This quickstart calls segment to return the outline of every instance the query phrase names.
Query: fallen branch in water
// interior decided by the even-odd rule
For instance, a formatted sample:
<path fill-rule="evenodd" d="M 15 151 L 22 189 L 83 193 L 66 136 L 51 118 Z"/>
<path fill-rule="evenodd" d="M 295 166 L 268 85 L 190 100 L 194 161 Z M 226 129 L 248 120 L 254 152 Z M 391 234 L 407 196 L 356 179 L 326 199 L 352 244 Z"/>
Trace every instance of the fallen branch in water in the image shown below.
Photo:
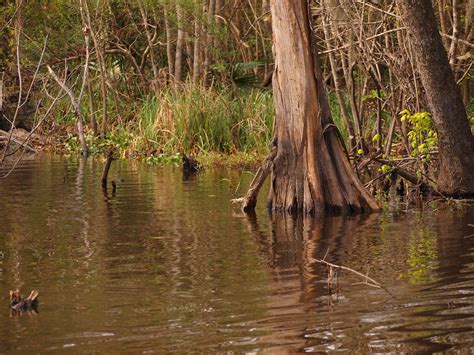
<path fill-rule="evenodd" d="M 364 279 L 364 281 L 359 283 L 358 284 L 362 283 L 376 288 L 383 288 L 383 287 L 380 283 L 375 280 L 371 278 L 366 274 L 365 275 L 360 272 L 357 271 L 348 267 L 331 263 L 325 260 L 325 259 L 328 254 L 328 252 L 326 252 L 326 254 L 323 259 L 316 259 L 316 262 L 319 263 L 327 265 L 329 267 L 328 274 L 329 275 L 333 275 L 334 273 L 334 269 L 339 270 L 345 270 L 353 273 Z M 328 276 L 328 284 L 330 284 L 330 281 Z"/>
<path fill-rule="evenodd" d="M 360 283 L 366 284 L 370 286 L 378 288 L 382 288 L 382 285 L 378 282 L 367 275 L 365 275 L 355 270 L 348 267 L 331 263 L 326 261 L 322 259 L 317 259 L 316 262 L 324 264 L 332 268 L 336 269 L 349 271 L 363 278 L 365 281 Z"/>
<path fill-rule="evenodd" d="M 402 168 L 395 163 L 389 160 L 383 159 L 377 157 L 373 159 L 373 160 L 383 164 L 391 166 L 401 177 L 415 185 L 419 185 L 422 190 L 431 191 L 440 195 L 441 195 L 434 187 L 427 182 L 423 181 L 420 177 Z"/>
<path fill-rule="evenodd" d="M 253 179 L 245 196 L 240 198 L 232 199 L 231 202 L 240 204 L 244 212 L 249 212 L 254 210 L 257 202 L 257 197 L 260 190 L 265 180 L 271 171 L 273 161 L 276 155 L 276 148 L 275 145 L 271 152 L 265 159 L 257 171 Z"/>

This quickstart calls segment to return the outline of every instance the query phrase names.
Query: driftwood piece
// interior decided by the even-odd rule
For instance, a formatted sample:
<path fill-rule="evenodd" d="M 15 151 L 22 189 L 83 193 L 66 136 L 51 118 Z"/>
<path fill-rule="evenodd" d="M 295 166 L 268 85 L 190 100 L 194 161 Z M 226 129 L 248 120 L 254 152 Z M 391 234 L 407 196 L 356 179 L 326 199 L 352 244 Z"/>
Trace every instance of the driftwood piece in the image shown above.
<path fill-rule="evenodd" d="M 257 197 L 260 190 L 264 182 L 271 171 L 273 161 L 276 155 L 277 151 L 276 146 L 274 145 L 271 152 L 265 159 L 257 171 L 253 179 L 245 196 L 240 198 L 232 199 L 231 202 L 234 203 L 240 203 L 242 208 L 244 212 L 250 212 L 254 210 L 257 202 Z"/>

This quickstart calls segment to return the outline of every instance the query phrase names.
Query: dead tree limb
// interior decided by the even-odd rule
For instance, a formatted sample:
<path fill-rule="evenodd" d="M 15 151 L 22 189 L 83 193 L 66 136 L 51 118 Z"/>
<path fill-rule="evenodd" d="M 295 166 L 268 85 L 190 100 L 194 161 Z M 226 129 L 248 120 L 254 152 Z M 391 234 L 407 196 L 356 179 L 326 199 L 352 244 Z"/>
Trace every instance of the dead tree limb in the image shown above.
<path fill-rule="evenodd" d="M 357 275 L 363 279 L 364 280 L 364 284 L 378 288 L 383 288 L 381 284 L 367 275 L 365 275 L 362 273 L 348 267 L 331 263 L 323 259 L 317 259 L 315 260 L 317 263 L 321 263 L 326 265 L 331 268 L 349 271 Z"/>
<path fill-rule="evenodd" d="M 253 179 L 245 196 L 240 198 L 232 199 L 231 202 L 234 203 L 240 203 L 242 208 L 244 212 L 250 212 L 254 210 L 257 202 L 257 197 L 260 190 L 264 182 L 271 171 L 273 161 L 276 156 L 277 148 L 275 144 L 274 144 L 271 152 L 265 159 L 257 171 Z"/>
<path fill-rule="evenodd" d="M 388 293 L 391 297 L 396 298 L 396 296 L 388 289 L 380 283 L 367 275 L 369 274 L 364 274 L 351 268 L 344 266 L 331 263 L 325 260 L 328 254 L 329 249 L 323 259 L 317 259 L 315 260 L 317 263 L 324 264 L 329 268 L 328 273 L 328 286 L 333 281 L 329 279 L 335 275 L 334 270 L 343 270 L 348 271 L 362 278 L 362 282 L 356 283 L 357 284 L 364 284 L 375 288 L 379 288 L 383 290 Z"/>
<path fill-rule="evenodd" d="M 83 117 L 81 113 L 79 101 L 75 96 L 71 89 L 64 82 L 60 80 L 51 67 L 47 64 L 47 68 L 50 74 L 53 78 L 58 84 L 61 88 L 63 90 L 67 93 L 70 98 L 76 117 L 77 121 L 77 129 L 79 138 L 81 145 L 81 152 L 83 156 L 88 157 L 88 149 L 86 141 L 84 135 L 84 121 Z"/>
<path fill-rule="evenodd" d="M 108 175 L 113 159 L 114 161 L 113 152 L 111 151 L 109 151 L 107 155 L 107 159 L 105 164 L 104 167 L 101 181 L 102 187 L 105 190 L 107 187 L 107 183 Z M 113 186 L 114 191 L 115 190 L 115 186 Z"/>
<path fill-rule="evenodd" d="M 26 140 L 22 141 L 19 139 L 13 134 L 0 130 L 0 143 L 7 142 L 10 138 L 10 141 L 24 148 L 27 152 L 36 153 L 36 150 L 31 146 L 27 144 Z"/>
<path fill-rule="evenodd" d="M 390 166 L 394 168 L 394 172 L 395 170 L 401 177 L 415 185 L 419 185 L 422 190 L 431 191 L 437 191 L 435 188 L 428 183 L 424 182 L 421 178 L 414 174 L 402 168 L 401 168 L 395 163 L 391 161 L 375 157 L 374 160 L 382 164 L 385 164 Z"/>

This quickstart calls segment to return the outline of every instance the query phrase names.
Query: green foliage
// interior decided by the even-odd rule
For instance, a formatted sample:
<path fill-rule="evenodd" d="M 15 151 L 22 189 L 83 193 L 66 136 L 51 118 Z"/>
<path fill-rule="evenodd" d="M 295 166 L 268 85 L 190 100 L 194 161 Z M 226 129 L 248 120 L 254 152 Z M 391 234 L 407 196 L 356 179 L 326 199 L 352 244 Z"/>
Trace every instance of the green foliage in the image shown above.
<path fill-rule="evenodd" d="M 86 142 L 89 150 L 89 154 L 94 155 L 102 154 L 110 150 L 112 150 L 119 153 L 122 157 L 129 147 L 132 140 L 132 135 L 127 130 L 122 127 L 117 127 L 114 131 L 106 135 L 104 138 L 96 137 L 91 132 L 87 132 L 85 135 Z M 81 149 L 80 143 L 76 134 L 68 134 L 65 144 L 66 153 L 78 153 Z"/>
<path fill-rule="evenodd" d="M 328 95 L 328 99 L 332 118 L 334 123 L 338 128 L 341 133 L 342 136 L 344 141 L 348 140 L 349 133 L 348 135 L 348 130 L 343 120 L 339 103 L 336 94 L 333 92 L 329 92 Z"/>
<path fill-rule="evenodd" d="M 392 171 L 395 169 L 394 167 L 386 164 L 384 164 L 380 166 L 379 171 L 382 174 L 386 174 L 385 176 L 385 180 L 390 180 Z"/>
<path fill-rule="evenodd" d="M 373 99 L 381 99 L 386 97 L 386 95 L 384 91 L 380 91 L 380 97 L 379 94 L 377 90 L 373 89 L 374 90 L 370 90 L 368 94 L 364 95 L 362 98 L 363 101 L 365 101 Z"/>
<path fill-rule="evenodd" d="M 408 133 L 408 138 L 412 151 L 412 156 L 420 158 L 425 162 L 429 162 L 431 158 L 430 153 L 431 150 L 436 147 L 438 142 L 437 135 L 432 125 L 431 114 L 427 112 L 413 113 L 406 109 L 400 112 L 402 122 L 407 120 L 410 124 L 410 129 Z"/>
<path fill-rule="evenodd" d="M 382 174 L 390 172 L 394 170 L 394 168 L 393 167 L 389 165 L 383 164 L 379 169 L 379 170 Z"/>
<path fill-rule="evenodd" d="M 235 64 L 232 68 L 230 77 L 233 83 L 238 87 L 251 87 L 255 86 L 258 82 L 258 78 L 254 72 L 251 72 L 251 70 L 264 66 L 264 64 L 260 62 L 248 62 L 246 63 L 239 63 Z"/>
<path fill-rule="evenodd" d="M 471 96 L 468 103 L 466 108 L 468 116 L 469 117 L 473 118 L 474 116 L 474 96 Z"/>
<path fill-rule="evenodd" d="M 377 134 L 374 135 L 372 139 L 373 142 L 376 143 L 380 141 L 381 139 L 381 135 L 377 133 Z"/>
<path fill-rule="evenodd" d="M 11 26 L 11 21 L 12 17 L 15 12 L 15 1 L 4 1 L 0 7 L 0 27 L 2 30 L 0 33 L 0 71 L 3 72 L 5 71 L 10 61 L 12 61 L 14 49 L 14 34 L 13 30 Z"/>
<path fill-rule="evenodd" d="M 73 2 L 65 0 L 55 0 L 51 1 L 44 1 L 28 2 L 28 6 L 24 6 L 22 16 L 24 20 L 23 28 L 26 35 L 22 37 L 22 62 L 35 66 L 39 58 L 45 37 L 48 35 L 48 49 L 45 53 L 45 62 L 51 57 L 55 59 L 59 58 L 68 57 L 72 51 L 76 51 L 79 46 L 83 46 L 84 41 L 81 29 L 82 25 L 78 6 Z"/>
<path fill-rule="evenodd" d="M 264 66 L 264 63 L 260 62 L 252 61 L 254 62 L 246 62 L 233 64 L 217 63 L 211 66 L 211 69 L 217 74 L 226 82 L 239 88 L 249 88 L 257 86 L 259 82 L 259 79 L 254 70 Z"/>
<path fill-rule="evenodd" d="M 80 145 L 79 140 L 77 136 L 72 134 L 68 134 L 64 142 L 65 150 L 67 154 L 78 152 L 80 151 Z"/>
<path fill-rule="evenodd" d="M 383 191 L 382 189 L 378 189 L 375 194 L 375 197 L 376 199 L 379 203 L 383 211 L 388 211 L 390 207 L 390 199 L 389 192 L 387 191 Z"/>
<path fill-rule="evenodd" d="M 169 165 L 171 164 L 178 165 L 182 163 L 182 157 L 180 153 L 174 153 L 169 155 L 164 153 L 159 153 L 158 155 L 148 156 L 143 160 L 148 164 L 153 165 Z"/>

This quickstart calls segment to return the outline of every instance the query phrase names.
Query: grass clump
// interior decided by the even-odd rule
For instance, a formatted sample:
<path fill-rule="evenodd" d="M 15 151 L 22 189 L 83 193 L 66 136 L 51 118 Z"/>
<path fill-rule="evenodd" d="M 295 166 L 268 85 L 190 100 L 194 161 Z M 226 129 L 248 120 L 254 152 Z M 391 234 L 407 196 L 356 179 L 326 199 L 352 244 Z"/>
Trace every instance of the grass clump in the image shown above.
<path fill-rule="evenodd" d="M 152 154 L 174 155 L 181 152 L 192 153 L 197 155 L 206 154 L 223 154 L 228 155 L 239 153 L 262 155 L 266 153 L 270 144 L 272 136 L 273 112 L 273 103 L 271 93 L 258 90 L 245 91 L 236 96 L 229 90 L 216 91 L 198 86 L 188 86 L 182 91 L 177 91 L 172 89 L 164 90 L 157 96 L 148 97 L 144 100 L 137 118 L 138 124 L 134 134 L 136 138 L 131 145 L 130 149 Z"/>
<path fill-rule="evenodd" d="M 109 112 L 108 132 L 96 138 L 88 128 L 85 133 L 89 149 L 92 154 L 98 154 L 112 148 L 122 157 L 139 157 L 151 164 L 164 164 L 180 162 L 183 153 L 199 156 L 208 164 L 215 162 L 222 164 L 226 162 L 231 165 L 247 164 L 252 161 L 257 161 L 266 155 L 271 143 L 274 112 L 272 92 L 255 89 L 249 89 L 236 92 L 230 88 L 217 90 L 190 84 L 179 90 L 168 88 L 155 95 L 147 97 L 128 108 L 125 120 L 119 113 Z M 80 151 L 78 139 L 70 129 L 63 145 L 68 152 Z M 73 121 L 64 119 L 56 121 L 71 126 Z M 84 112 L 88 112 L 88 108 L 84 106 Z"/>

